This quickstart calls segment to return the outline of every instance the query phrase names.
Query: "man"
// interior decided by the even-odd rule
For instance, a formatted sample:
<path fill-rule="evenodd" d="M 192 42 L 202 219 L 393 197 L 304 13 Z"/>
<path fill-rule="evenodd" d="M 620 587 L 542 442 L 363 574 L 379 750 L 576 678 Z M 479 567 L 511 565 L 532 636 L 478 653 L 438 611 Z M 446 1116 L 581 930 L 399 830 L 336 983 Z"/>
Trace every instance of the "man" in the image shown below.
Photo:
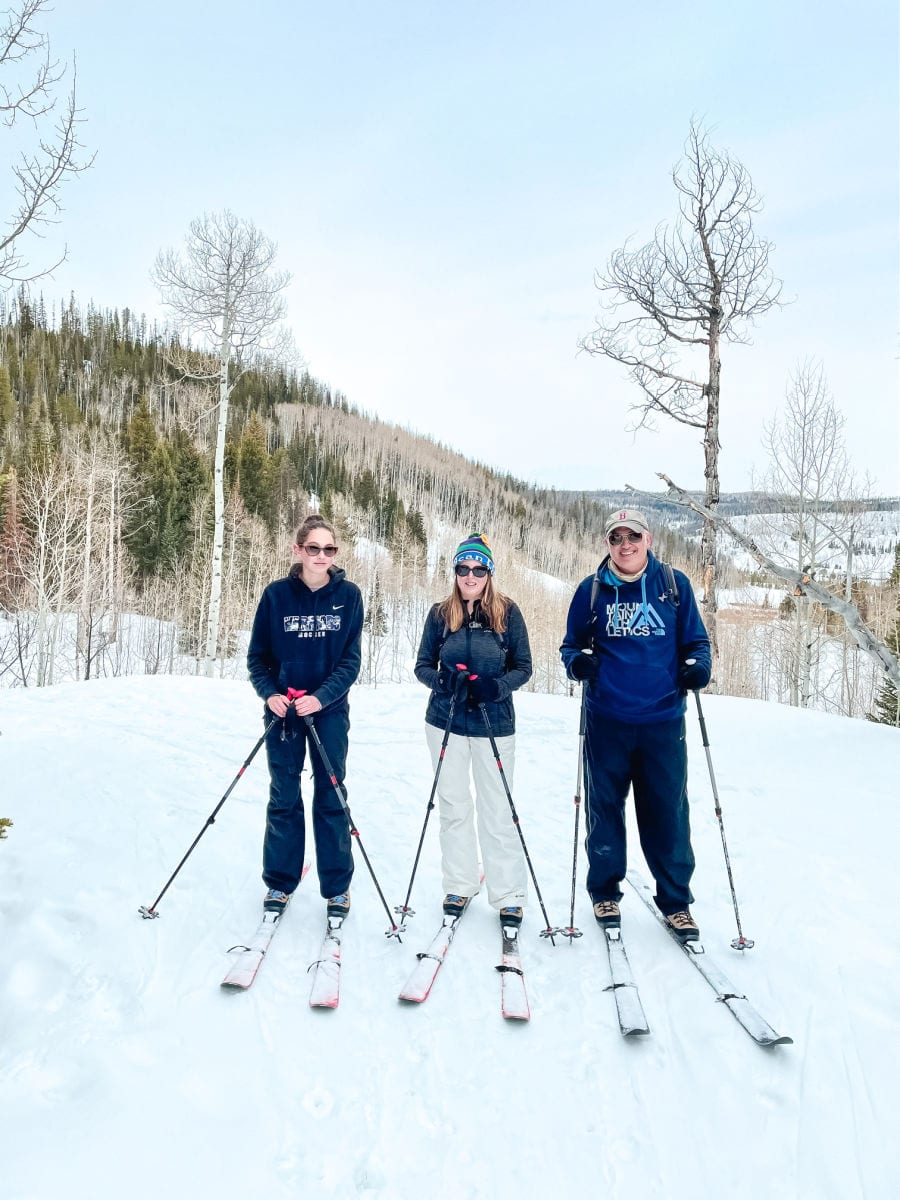
<path fill-rule="evenodd" d="M 700 932 L 689 911 L 694 858 L 690 840 L 685 732 L 686 691 L 703 687 L 710 681 L 711 647 L 687 576 L 660 563 L 650 551 L 652 536 L 645 515 L 636 509 L 622 509 L 609 516 L 605 531 L 608 553 L 594 575 L 583 580 L 572 599 L 561 656 L 569 677 L 583 682 L 586 689 L 585 757 L 588 888 L 597 922 L 607 927 L 620 926 L 621 882 L 627 872 L 625 802 L 631 785 L 642 850 L 656 882 L 656 904 L 682 941 L 697 940 Z"/>

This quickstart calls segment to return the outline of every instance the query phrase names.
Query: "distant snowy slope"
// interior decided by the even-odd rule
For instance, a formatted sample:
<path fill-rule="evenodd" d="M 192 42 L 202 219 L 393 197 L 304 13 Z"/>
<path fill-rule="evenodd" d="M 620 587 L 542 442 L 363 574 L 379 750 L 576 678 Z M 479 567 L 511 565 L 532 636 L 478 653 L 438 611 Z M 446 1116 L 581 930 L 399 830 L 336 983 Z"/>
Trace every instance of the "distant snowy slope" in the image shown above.
<path fill-rule="evenodd" d="M 313 872 L 301 888 L 249 994 L 225 994 L 219 987 L 232 947 L 253 933 L 263 892 L 259 874 L 267 779 L 263 754 L 252 764 L 150 921 L 140 919 L 226 789 L 261 731 L 261 705 L 244 683 L 147 676 L 0 693 L 0 813 L 16 822 L 0 848 L 0 1112 L 3 1200 L 316 1199 L 537 1200 L 588 1196 L 614 1200 L 888 1200 L 900 1194 L 900 1165 L 895 1128 L 900 1092 L 896 863 L 900 737 L 889 728 L 749 701 L 709 697 L 705 707 L 744 928 L 758 945 L 742 957 L 728 947 L 736 929 L 697 722 L 689 713 L 692 811 L 698 861 L 695 911 L 710 953 L 794 1046 L 758 1049 L 631 893 L 623 900 L 624 931 L 652 1033 L 634 1045 L 619 1036 L 603 948 L 584 891 L 581 853 L 575 921 L 585 936 L 554 947 L 537 937 L 543 921 L 532 899 L 521 936 L 533 1020 L 513 1027 L 499 1017 L 498 923 L 481 896 L 472 904 L 427 1004 L 401 1008 L 396 992 L 440 921 L 440 876 L 435 813 L 412 900 L 417 914 L 402 945 L 383 936 L 389 922 L 360 860 L 353 885 L 353 911 L 345 927 L 342 996 L 337 1012 L 310 1012 L 308 967 L 317 954 L 325 915 Z M 353 690 L 349 788 L 353 816 L 391 906 L 404 896 L 432 776 L 422 734 L 425 689 L 408 685 Z M 568 925 L 578 710 L 575 699 L 529 694 L 518 697 L 517 808 L 553 925 Z"/>
<path fill-rule="evenodd" d="M 894 507 L 863 512 L 858 515 L 854 544 L 853 573 L 855 577 L 877 583 L 884 582 L 893 566 L 895 548 L 900 537 L 900 502 Z M 776 561 L 796 566 L 792 558 L 792 536 L 796 540 L 797 514 L 769 513 L 764 516 L 749 513 L 732 516 L 730 521 L 740 533 L 754 538 L 765 552 L 772 555 Z M 846 569 L 846 550 L 835 536 L 821 550 L 816 563 L 818 572 L 830 571 L 841 577 Z M 752 556 L 725 533 L 722 538 L 722 547 L 737 566 L 752 571 L 758 567 Z M 826 512 L 823 523 L 836 519 Z"/>

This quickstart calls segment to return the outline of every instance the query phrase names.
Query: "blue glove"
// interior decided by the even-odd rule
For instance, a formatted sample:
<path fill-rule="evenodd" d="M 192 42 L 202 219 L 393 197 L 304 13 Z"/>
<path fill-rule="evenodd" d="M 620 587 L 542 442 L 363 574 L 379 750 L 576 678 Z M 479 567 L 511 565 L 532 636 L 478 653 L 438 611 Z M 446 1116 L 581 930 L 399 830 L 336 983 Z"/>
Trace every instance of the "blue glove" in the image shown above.
<path fill-rule="evenodd" d="M 703 689 L 710 681 L 710 667 L 688 658 L 680 669 L 678 675 L 679 686 L 686 691 Z"/>
<path fill-rule="evenodd" d="M 569 668 L 570 674 L 575 680 L 592 682 L 596 679 L 599 672 L 599 662 L 594 656 L 580 653 L 571 661 Z"/>
<path fill-rule="evenodd" d="M 477 676 L 470 678 L 468 682 L 468 694 L 471 701 L 477 705 L 498 701 L 500 693 L 500 684 L 498 679 L 489 677 Z"/>

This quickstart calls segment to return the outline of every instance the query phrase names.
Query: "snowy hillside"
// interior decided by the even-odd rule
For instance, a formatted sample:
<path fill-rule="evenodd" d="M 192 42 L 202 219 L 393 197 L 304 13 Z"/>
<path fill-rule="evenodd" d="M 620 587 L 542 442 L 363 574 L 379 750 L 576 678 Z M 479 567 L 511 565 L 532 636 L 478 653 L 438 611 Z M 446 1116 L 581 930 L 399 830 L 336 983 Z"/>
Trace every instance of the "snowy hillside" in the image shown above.
<path fill-rule="evenodd" d="M 631 892 L 625 896 L 622 921 L 652 1036 L 626 1043 L 619 1035 L 603 946 L 584 894 L 581 857 L 575 919 L 585 936 L 553 947 L 537 936 L 543 920 L 532 902 L 521 939 L 533 1019 L 513 1026 L 500 1017 L 497 920 L 482 897 L 473 902 L 427 1004 L 402 1008 L 396 993 L 441 919 L 436 823 L 429 830 L 413 902 L 417 914 L 402 945 L 383 937 L 388 920 L 360 861 L 344 941 L 341 1007 L 333 1013 L 308 1009 L 309 967 L 318 952 L 325 912 L 312 873 L 298 894 L 249 994 L 220 990 L 232 946 L 251 936 L 262 904 L 259 866 L 267 777 L 260 753 L 149 922 L 140 919 L 234 777 L 261 730 L 261 707 L 246 683 L 153 676 L 0 692 L 0 814 L 15 822 L 0 850 L 0 916 L 5 968 L 0 976 L 2 1200 L 240 1200 L 350 1200 L 535 1200 L 597 1196 L 609 1200 L 887 1200 L 900 1194 L 900 1155 L 894 1130 L 900 1091 L 896 869 L 900 736 L 889 728 L 750 701 L 710 697 L 705 708 L 744 928 L 757 947 L 742 956 L 730 949 L 735 923 L 696 718 L 689 714 L 693 824 L 698 862 L 695 912 L 711 955 L 793 1045 L 764 1050 L 754 1044 Z M 402 902 L 432 777 L 422 731 L 425 690 L 406 685 L 353 690 L 349 786 L 353 815 L 391 905 Z M 520 695 L 516 804 L 552 922 L 568 925 L 578 709 L 574 699 Z"/>
<path fill-rule="evenodd" d="M 900 536 L 900 503 L 892 508 L 867 511 L 855 515 L 857 533 L 854 537 L 853 574 L 855 578 L 881 584 L 889 575 L 893 566 L 895 549 Z M 734 515 L 730 520 L 738 531 L 755 539 L 761 547 L 778 561 L 794 566 L 791 533 L 796 531 L 797 516 L 784 513 L 771 513 L 764 516 L 753 514 Z M 821 548 L 816 561 L 819 574 L 831 571 L 840 578 L 846 569 L 846 551 L 837 538 L 831 538 Z M 737 545 L 726 533 L 722 538 L 723 549 L 737 566 L 749 571 L 757 568 L 756 562 L 748 552 Z M 838 519 L 829 514 L 824 514 L 823 523 Z"/>

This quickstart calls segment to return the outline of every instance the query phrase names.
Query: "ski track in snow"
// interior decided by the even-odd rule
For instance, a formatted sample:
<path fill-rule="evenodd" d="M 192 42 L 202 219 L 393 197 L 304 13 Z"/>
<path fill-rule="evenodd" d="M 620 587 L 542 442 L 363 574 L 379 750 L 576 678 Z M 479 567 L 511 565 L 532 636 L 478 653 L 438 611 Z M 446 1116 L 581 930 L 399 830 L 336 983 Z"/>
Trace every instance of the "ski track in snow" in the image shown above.
<path fill-rule="evenodd" d="M 894 1121 L 900 1064 L 896 992 L 900 970 L 893 916 L 900 738 L 881 727 L 749 701 L 710 697 L 705 706 L 744 931 L 758 946 L 742 956 L 730 951 L 734 917 L 698 728 L 688 719 L 698 918 L 709 953 L 793 1046 L 758 1049 L 627 887 L 622 906 L 627 950 L 652 1032 L 648 1038 L 620 1038 L 603 942 L 584 893 L 581 850 L 575 918 L 583 937 L 553 945 L 537 936 L 545 922 L 532 895 L 521 940 L 532 1022 L 511 1024 L 500 1017 L 499 930 L 483 896 L 472 902 L 426 1004 L 404 1007 L 396 994 L 441 920 L 437 812 L 432 814 L 411 904 L 417 910 L 401 943 L 383 936 L 389 921 L 359 856 L 342 944 L 341 1004 L 337 1012 L 309 1010 L 310 965 L 319 953 L 325 920 L 314 869 L 301 886 L 249 993 L 222 992 L 229 947 L 252 936 L 261 910 L 259 864 L 267 781 L 262 749 L 162 901 L 159 921 L 139 920 L 224 793 L 261 732 L 261 705 L 242 682 L 156 677 L 0 693 L 0 810 L 16 822 L 0 849 L 0 912 L 5 968 L 0 979 L 0 1119 L 5 1133 L 3 1200 L 145 1200 L 208 1193 L 218 1197 L 514 1200 L 555 1194 L 702 1200 L 886 1200 L 900 1193 Z M 348 788 L 354 818 L 390 905 L 403 901 L 432 778 L 422 728 L 426 692 L 417 686 L 354 688 Z M 515 800 L 552 925 L 569 924 L 578 706 L 573 699 L 519 696 Z M 631 827 L 631 854 L 645 872 Z"/>

